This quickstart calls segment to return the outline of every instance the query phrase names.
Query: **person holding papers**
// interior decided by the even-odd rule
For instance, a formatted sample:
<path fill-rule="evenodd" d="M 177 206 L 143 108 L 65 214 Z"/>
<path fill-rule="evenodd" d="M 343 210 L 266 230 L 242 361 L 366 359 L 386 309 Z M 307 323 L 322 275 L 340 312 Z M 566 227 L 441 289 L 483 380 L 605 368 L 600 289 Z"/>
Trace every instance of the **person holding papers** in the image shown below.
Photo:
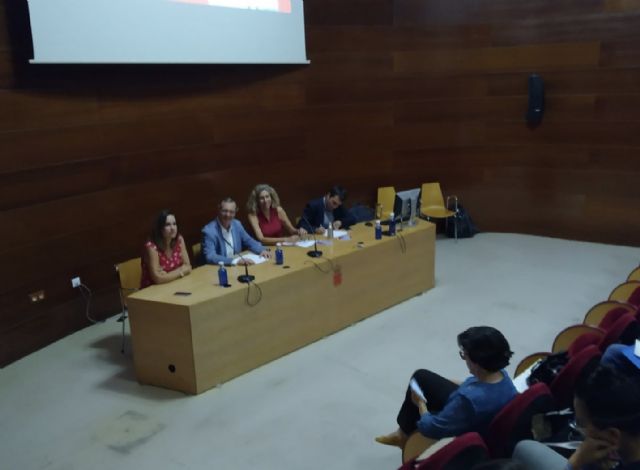
<path fill-rule="evenodd" d="M 175 215 L 170 210 L 163 210 L 157 216 L 148 239 L 144 246 L 143 256 L 141 258 L 141 288 L 156 284 L 164 284 L 183 277 L 191 272 L 191 265 L 183 237 L 179 234 Z"/>
<path fill-rule="evenodd" d="M 246 249 L 265 258 L 269 258 L 270 254 L 263 246 L 246 232 L 242 225 L 235 217 L 237 210 L 237 203 L 232 199 L 228 197 L 221 201 L 217 218 L 202 229 L 202 256 L 207 264 L 217 264 L 222 262 L 226 265 L 239 264 L 255 264 L 252 260 L 239 257 L 239 253 Z"/>
<path fill-rule="evenodd" d="M 517 393 L 512 382 L 504 370 L 513 354 L 505 337 L 497 329 L 487 326 L 471 327 L 458 335 L 459 356 L 466 364 L 471 376 L 461 383 L 456 383 L 427 370 L 421 369 L 414 373 L 397 417 L 398 429 L 392 433 L 375 438 L 377 442 L 388 445 L 403 447 L 410 434 L 417 430 L 433 443 L 442 438 L 456 436 L 469 432 L 482 433 L 486 431 L 491 420 Z"/>
<path fill-rule="evenodd" d="M 297 226 L 311 233 L 323 234 L 325 229 L 331 224 L 334 229 L 346 229 L 357 222 L 348 209 L 342 206 L 348 194 L 345 189 L 339 186 L 333 186 L 323 197 L 309 201 Z"/>
<path fill-rule="evenodd" d="M 296 229 L 291 223 L 284 209 L 281 207 L 278 195 L 274 188 L 266 184 L 258 184 L 251 192 L 247 203 L 248 217 L 249 222 L 258 241 L 267 245 L 273 245 L 286 242 L 295 243 L 301 237 L 307 234 L 307 231 L 303 228 Z"/>

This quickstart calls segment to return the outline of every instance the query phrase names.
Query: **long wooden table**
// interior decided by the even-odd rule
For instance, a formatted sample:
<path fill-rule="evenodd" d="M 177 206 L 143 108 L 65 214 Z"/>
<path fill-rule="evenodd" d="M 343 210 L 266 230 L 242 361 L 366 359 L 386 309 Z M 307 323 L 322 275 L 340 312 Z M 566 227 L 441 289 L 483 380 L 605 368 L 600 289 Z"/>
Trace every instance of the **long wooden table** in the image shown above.
<path fill-rule="evenodd" d="M 199 267 L 186 277 L 168 284 L 151 286 L 127 297 L 136 375 L 139 382 L 195 394 L 200 393 L 427 290 L 434 286 L 434 262 L 435 226 L 427 221 L 419 221 L 417 226 L 405 229 L 397 236 L 374 240 L 374 228 L 356 224 L 350 232 L 351 240 L 332 240 L 331 246 L 318 246 L 324 253 L 322 258 L 312 259 L 306 255 L 308 248 L 284 247 L 284 266 L 275 265 L 274 259 L 248 269 L 256 276 L 255 285 L 249 287 L 236 281 L 237 276 L 245 271 L 243 267 L 227 267 L 231 287 L 225 288 L 218 285 L 216 265 Z M 187 296 L 176 295 L 176 292 L 189 292 Z"/>

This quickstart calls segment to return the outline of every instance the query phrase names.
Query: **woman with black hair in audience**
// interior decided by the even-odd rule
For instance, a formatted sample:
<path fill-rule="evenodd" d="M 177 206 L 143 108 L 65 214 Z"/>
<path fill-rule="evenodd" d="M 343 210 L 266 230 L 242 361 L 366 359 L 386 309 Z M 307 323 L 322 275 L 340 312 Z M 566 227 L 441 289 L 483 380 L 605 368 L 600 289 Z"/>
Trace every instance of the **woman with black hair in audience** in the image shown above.
<path fill-rule="evenodd" d="M 144 246 L 144 250 L 141 262 L 142 266 L 141 288 L 154 284 L 163 284 L 183 277 L 191 272 L 191 265 L 183 237 L 179 234 L 175 216 L 170 210 L 163 210 L 158 214 L 153 225 L 150 236 Z"/>
<path fill-rule="evenodd" d="M 409 386 L 397 417 L 398 429 L 390 434 L 377 437 L 375 441 L 388 445 L 403 447 L 410 434 L 416 430 L 433 442 L 445 437 L 457 436 L 472 431 L 482 433 L 486 431 L 491 420 L 517 393 L 512 381 L 504 370 L 513 354 L 505 337 L 497 329 L 487 326 L 471 327 L 457 336 L 460 357 L 465 361 L 471 376 L 461 383 L 456 383 L 430 371 L 422 369 L 415 372 L 412 377 L 416 381 L 426 400 L 422 398 Z"/>
<path fill-rule="evenodd" d="M 636 376 L 630 376 L 618 369 L 600 364 L 596 369 L 577 381 L 574 397 L 575 421 L 575 429 L 584 436 L 584 440 L 568 460 L 544 444 L 536 441 L 521 441 L 515 448 L 514 457 L 525 464 L 527 470 L 602 470 L 606 469 L 627 470 L 640 470 L 640 382 Z"/>

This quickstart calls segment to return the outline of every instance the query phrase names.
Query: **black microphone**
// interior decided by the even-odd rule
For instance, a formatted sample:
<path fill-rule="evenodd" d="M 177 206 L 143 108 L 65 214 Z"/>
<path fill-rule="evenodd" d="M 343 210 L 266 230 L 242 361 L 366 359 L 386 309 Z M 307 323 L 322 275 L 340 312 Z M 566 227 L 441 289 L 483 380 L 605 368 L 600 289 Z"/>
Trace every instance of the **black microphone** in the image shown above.
<path fill-rule="evenodd" d="M 237 280 L 241 283 L 249 283 L 255 280 L 255 276 L 248 274 L 248 267 L 247 260 L 243 257 L 241 253 L 235 251 L 235 247 L 231 244 L 223 237 L 224 242 L 231 247 L 235 255 L 237 254 L 244 263 L 245 270 L 245 274 L 238 276 Z"/>
<path fill-rule="evenodd" d="M 314 250 L 311 250 L 307 252 L 307 256 L 314 258 L 321 257 L 322 255 L 322 251 L 318 250 L 317 247 L 317 241 L 315 233 L 315 230 L 303 213 L 301 217 L 307 224 L 311 230 L 312 235 L 314 240 Z"/>

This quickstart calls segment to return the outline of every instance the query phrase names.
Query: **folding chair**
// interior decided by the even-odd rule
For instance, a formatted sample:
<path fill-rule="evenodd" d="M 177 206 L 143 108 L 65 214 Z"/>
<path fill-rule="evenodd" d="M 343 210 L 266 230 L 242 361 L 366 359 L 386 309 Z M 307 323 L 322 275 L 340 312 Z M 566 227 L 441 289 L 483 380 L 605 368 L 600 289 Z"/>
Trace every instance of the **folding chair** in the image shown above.
<path fill-rule="evenodd" d="M 458 198 L 454 195 L 448 196 L 445 203 L 440 186 L 439 182 L 425 183 L 421 185 L 421 205 L 420 212 L 427 220 L 434 219 L 444 218 L 448 225 L 449 218 L 453 217 L 454 229 L 454 237 L 457 242 L 457 225 L 458 203 Z M 450 210 L 450 203 L 452 200 L 454 204 L 454 210 Z"/>
<path fill-rule="evenodd" d="M 119 282 L 119 290 L 122 312 L 122 313 L 118 321 L 122 323 L 122 340 L 121 353 L 124 354 L 125 346 L 125 320 L 128 318 L 127 313 L 126 298 L 133 293 L 139 290 L 142 270 L 141 265 L 141 258 L 137 258 L 131 259 L 115 265 L 114 266 Z"/>
<path fill-rule="evenodd" d="M 390 213 L 394 211 L 395 198 L 396 194 L 395 188 L 392 185 L 387 187 L 378 187 L 377 192 L 377 201 L 376 218 L 382 220 L 386 220 L 390 217 Z"/>

